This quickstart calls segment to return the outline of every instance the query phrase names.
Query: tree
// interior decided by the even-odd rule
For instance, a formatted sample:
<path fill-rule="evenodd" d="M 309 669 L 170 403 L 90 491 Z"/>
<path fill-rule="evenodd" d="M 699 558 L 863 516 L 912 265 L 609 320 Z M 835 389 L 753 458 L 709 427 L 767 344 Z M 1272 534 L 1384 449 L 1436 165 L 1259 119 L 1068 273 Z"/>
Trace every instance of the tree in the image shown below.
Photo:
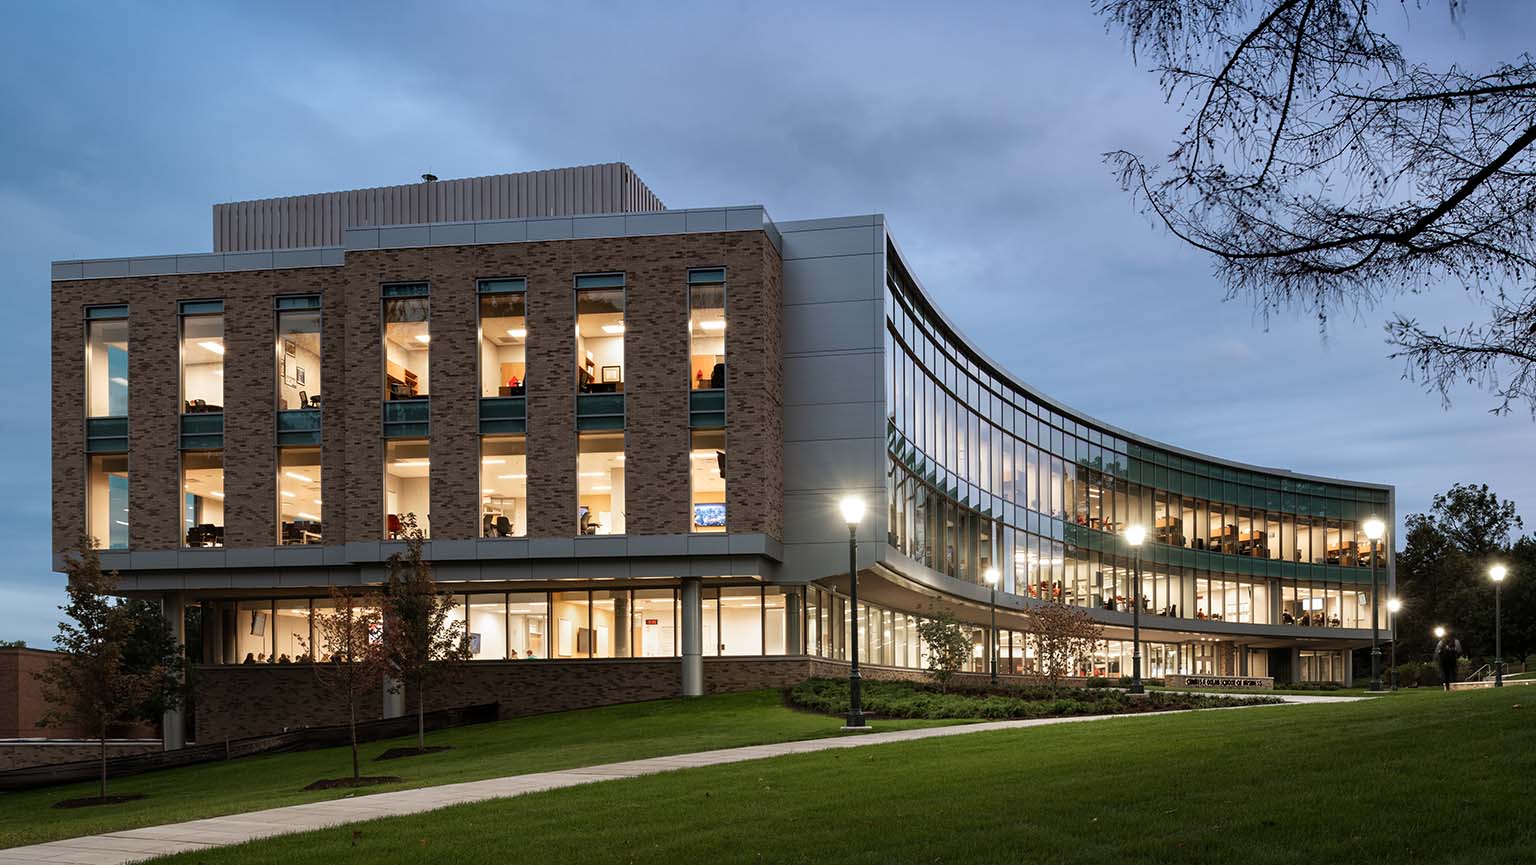
<path fill-rule="evenodd" d="M 1499 498 L 1487 485 L 1454 484 L 1445 494 L 1435 495 L 1429 513 L 1409 515 L 1404 547 L 1397 558 L 1398 594 L 1405 604 L 1396 621 L 1401 658 L 1428 658 L 1433 646 L 1432 628 L 1442 624 L 1458 635 L 1469 658 L 1492 658 L 1494 648 L 1494 600 L 1487 568 L 1496 561 L 1509 565 L 1512 577 L 1503 588 L 1503 616 L 1506 657 L 1520 657 L 1536 647 L 1536 585 L 1536 541 L 1514 535 L 1524 527 L 1513 502 Z"/>
<path fill-rule="evenodd" d="M 972 640 L 964 627 L 949 612 L 937 611 L 919 621 L 917 627 L 918 635 L 926 651 L 925 668 L 929 676 L 940 686 L 941 692 L 947 692 L 947 686 L 956 672 L 960 671 L 973 652 Z"/>
<path fill-rule="evenodd" d="M 1084 609 L 1055 601 L 1045 601 L 1032 607 L 1028 613 L 1042 668 L 1053 687 L 1059 684 L 1060 679 L 1090 665 L 1092 658 L 1103 642 L 1103 627 L 1093 620 Z"/>
<path fill-rule="evenodd" d="M 360 775 L 357 734 L 357 712 L 359 701 L 377 691 L 386 668 L 385 657 L 376 635 L 380 627 L 380 600 L 377 595 L 357 592 L 348 588 L 332 587 L 329 593 L 333 610 L 330 614 L 316 616 L 315 629 L 318 646 L 306 646 L 306 650 L 314 660 L 314 671 L 323 687 L 323 694 L 346 703 L 351 751 L 352 781 L 359 784 Z"/>
<path fill-rule="evenodd" d="M 26 648 L 26 641 L 18 639 L 19 640 L 0 640 L 0 648 Z"/>
<path fill-rule="evenodd" d="M 1229 297 L 1248 297 L 1264 318 L 1286 307 L 1317 315 L 1321 327 L 1333 311 L 1368 309 L 1391 295 L 1457 283 L 1486 309 L 1484 320 L 1461 327 L 1434 327 L 1397 315 L 1385 326 L 1392 356 L 1405 362 L 1405 374 L 1448 401 L 1452 387 L 1464 382 L 1494 393 L 1499 413 L 1524 400 L 1536 417 L 1536 275 L 1536 63 L 1529 54 L 1485 70 L 1433 67 L 1407 60 L 1396 43 L 1372 24 L 1401 20 L 1405 15 L 1376 15 L 1379 6 L 1405 10 L 1426 5 L 1365 0 L 1093 0 L 1093 10 L 1124 35 L 1135 61 L 1150 59 L 1168 101 L 1189 118 L 1162 171 L 1125 149 L 1105 154 L 1123 185 L 1153 222 L 1210 257 Z M 1454 21 L 1466 0 L 1447 0 Z"/>
<path fill-rule="evenodd" d="M 39 724 L 47 726 L 74 726 L 87 731 L 98 740 L 100 761 L 99 798 L 107 801 L 107 737 L 115 727 L 136 721 L 153 722 L 180 701 L 182 660 L 174 636 L 152 604 L 144 601 L 112 601 L 118 585 L 117 572 L 103 573 L 93 539 L 83 537 L 65 559 L 68 603 L 60 608 L 68 618 L 60 624 L 54 641 L 61 655 L 36 675 L 45 701 L 50 707 Z"/>
<path fill-rule="evenodd" d="M 382 599 L 383 623 L 383 653 L 397 690 L 409 684 L 415 689 L 418 721 L 418 750 L 424 750 L 424 708 L 428 686 L 441 673 L 468 659 L 470 655 L 464 622 L 450 618 L 455 603 L 450 595 L 440 594 L 429 564 L 422 557 L 423 534 L 417 526 L 414 515 L 403 517 L 403 534 L 407 548 L 405 553 L 393 553 L 388 562 L 388 577 Z"/>

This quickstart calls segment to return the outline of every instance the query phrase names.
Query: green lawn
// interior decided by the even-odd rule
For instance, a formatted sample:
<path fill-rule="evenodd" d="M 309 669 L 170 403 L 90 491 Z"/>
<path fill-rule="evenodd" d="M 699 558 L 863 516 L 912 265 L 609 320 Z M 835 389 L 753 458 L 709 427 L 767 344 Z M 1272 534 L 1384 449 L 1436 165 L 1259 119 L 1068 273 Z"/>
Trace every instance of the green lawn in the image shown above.
<path fill-rule="evenodd" d="M 367 793 L 511 775 L 703 750 L 838 735 L 840 719 L 786 709 L 777 690 L 669 700 L 552 714 L 428 733 L 428 745 L 452 745 L 451 752 L 377 763 L 371 759 L 392 745 L 414 745 L 414 737 L 362 745 L 362 774 L 401 776 L 401 783 L 366 788 Z M 50 807 L 60 799 L 96 795 L 95 783 L 69 785 L 0 795 L 0 849 L 68 837 L 343 797 L 354 793 L 347 790 L 303 792 L 301 788 L 318 779 L 350 775 L 350 750 L 342 748 L 256 757 L 110 780 L 109 794 L 149 793 L 148 799 L 110 806 L 63 810 Z M 882 729 L 934 726 L 951 722 L 894 720 L 880 723 Z"/>
<path fill-rule="evenodd" d="M 794 756 L 615 781 L 353 825 L 158 860 L 170 864 L 378 865 L 391 862 L 494 863 L 522 862 L 643 863 L 791 862 L 888 863 L 1351 863 L 1528 863 L 1536 846 L 1536 823 L 1522 818 L 1536 766 L 1536 703 L 1521 690 L 1446 693 L 1427 689 L 1352 703 L 1264 707 L 1077 723 Z"/>

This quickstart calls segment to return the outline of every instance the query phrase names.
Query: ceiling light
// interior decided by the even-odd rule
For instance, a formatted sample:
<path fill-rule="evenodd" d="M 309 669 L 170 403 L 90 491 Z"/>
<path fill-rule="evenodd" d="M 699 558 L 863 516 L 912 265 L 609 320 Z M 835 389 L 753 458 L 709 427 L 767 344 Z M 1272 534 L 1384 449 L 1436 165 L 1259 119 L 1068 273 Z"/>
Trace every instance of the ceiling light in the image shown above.
<path fill-rule="evenodd" d="M 623 334 L 625 331 L 625 326 L 623 322 L 619 322 L 614 324 L 605 324 L 601 326 L 601 330 L 607 334 L 614 335 Z"/>
<path fill-rule="evenodd" d="M 597 492 L 608 492 L 612 490 L 612 487 L 608 485 L 602 485 L 598 486 L 593 486 L 590 491 Z"/>
<path fill-rule="evenodd" d="M 290 491 L 285 490 L 280 492 L 282 497 L 289 498 L 296 498 L 296 494 Z"/>
<path fill-rule="evenodd" d="M 225 349 L 220 341 L 210 340 L 197 342 L 198 346 L 208 351 L 221 356 L 225 355 Z"/>
<path fill-rule="evenodd" d="M 318 522 L 321 518 L 316 515 L 304 512 L 299 512 L 295 515 L 300 518 Z"/>
<path fill-rule="evenodd" d="M 506 463 L 505 458 L 484 458 L 482 461 L 483 465 L 501 465 Z"/>
<path fill-rule="evenodd" d="M 507 474 L 505 475 L 498 475 L 496 479 L 503 480 L 525 480 L 527 476 L 526 474 Z"/>
<path fill-rule="evenodd" d="M 487 488 L 482 490 L 482 494 L 492 494 L 496 490 Z"/>
<path fill-rule="evenodd" d="M 726 321 L 723 319 L 715 319 L 713 320 L 705 320 L 700 322 L 701 329 L 708 331 L 723 331 L 726 327 Z"/>
<path fill-rule="evenodd" d="M 403 468 L 410 467 L 426 467 L 430 465 L 429 459 L 421 458 L 409 459 L 399 460 L 391 464 L 397 467 Z"/>
<path fill-rule="evenodd" d="M 115 384 L 126 387 L 128 384 L 128 380 L 123 377 L 111 377 L 110 381 Z"/>
<path fill-rule="evenodd" d="M 508 336 L 519 339 L 526 338 L 527 334 L 527 330 L 524 328 L 512 328 L 507 330 Z"/>
<path fill-rule="evenodd" d="M 599 478 L 607 476 L 605 472 L 598 471 L 596 472 L 580 472 L 578 477 L 595 478 Z"/>
<path fill-rule="evenodd" d="M 298 481 L 306 483 L 313 483 L 313 479 L 300 473 L 291 471 L 284 471 L 285 476 Z"/>
<path fill-rule="evenodd" d="M 211 497 L 222 500 L 225 497 L 223 491 L 211 491 L 207 494 Z"/>
<path fill-rule="evenodd" d="M 313 502 L 315 505 L 320 506 L 322 505 L 322 500 L 320 499 L 314 499 Z"/>
<path fill-rule="evenodd" d="M 419 334 L 415 336 L 416 340 L 421 343 L 426 344 L 430 342 L 430 334 Z"/>

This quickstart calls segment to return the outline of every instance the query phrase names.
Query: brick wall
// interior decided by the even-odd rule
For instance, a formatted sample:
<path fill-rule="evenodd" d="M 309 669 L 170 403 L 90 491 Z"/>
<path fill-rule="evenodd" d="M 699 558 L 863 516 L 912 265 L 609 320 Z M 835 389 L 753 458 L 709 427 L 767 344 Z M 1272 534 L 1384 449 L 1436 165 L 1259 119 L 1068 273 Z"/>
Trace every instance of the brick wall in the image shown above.
<path fill-rule="evenodd" d="M 69 739 L 87 736 L 91 733 L 76 726 L 39 727 L 38 722 L 51 707 L 44 699 L 42 688 L 34 676 L 59 656 L 56 652 L 22 647 L 0 648 L 0 739 L 19 738 L 48 738 Z M 152 725 L 132 724 L 109 732 L 115 736 L 144 737 L 157 735 Z"/>
<path fill-rule="evenodd" d="M 192 675 L 195 698 L 197 744 L 208 744 L 244 737 L 279 732 L 288 728 L 307 726 L 324 726 L 347 723 L 347 707 L 344 700 L 325 690 L 310 664 L 300 665 L 253 665 L 197 666 Z M 358 721 L 381 718 L 382 694 L 380 690 L 359 699 Z"/>
<path fill-rule="evenodd" d="M 626 477 L 629 534 L 685 532 L 689 529 L 687 271 L 694 266 L 728 268 L 728 503 L 732 530 L 782 536 L 781 274 L 778 253 L 762 231 L 348 252 L 345 267 L 56 282 L 53 287 L 54 546 L 63 550 L 84 530 L 84 305 L 130 304 L 130 544 L 136 549 L 173 549 L 183 541 L 179 505 L 179 299 L 222 298 L 225 304 L 225 440 L 226 542 L 231 546 L 267 546 L 275 541 L 275 295 L 318 294 L 322 297 L 324 412 L 322 451 L 323 514 L 327 544 L 383 537 L 381 283 L 425 281 L 431 285 L 432 527 L 434 538 L 472 538 L 478 536 L 477 279 L 525 275 L 529 288 L 529 460 L 530 536 L 571 537 L 576 512 L 573 276 L 582 272 L 623 271 L 627 282 L 625 369 L 628 422 Z"/>
<path fill-rule="evenodd" d="M 100 759 L 99 744 L 92 742 L 44 742 L 22 743 L 0 741 L 0 771 L 43 765 L 51 765 Z M 159 739 L 143 741 L 109 741 L 107 747 L 109 759 L 161 751 L 163 746 Z"/>

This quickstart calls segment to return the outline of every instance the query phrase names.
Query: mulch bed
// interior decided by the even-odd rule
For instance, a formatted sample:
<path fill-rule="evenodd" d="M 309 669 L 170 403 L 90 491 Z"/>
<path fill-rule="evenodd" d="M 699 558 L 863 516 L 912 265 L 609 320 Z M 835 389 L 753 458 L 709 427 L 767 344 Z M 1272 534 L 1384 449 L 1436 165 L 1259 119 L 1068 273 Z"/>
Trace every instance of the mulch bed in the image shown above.
<path fill-rule="evenodd" d="M 397 782 L 403 779 L 397 776 L 363 776 L 356 779 L 351 778 L 323 779 L 312 783 L 303 788 L 306 791 L 361 787 Z"/>
<path fill-rule="evenodd" d="M 432 746 L 422 749 L 411 747 L 390 748 L 374 759 L 378 760 L 389 760 L 437 753 L 451 750 L 453 746 Z"/>
<path fill-rule="evenodd" d="M 63 800 L 55 803 L 50 807 L 61 809 L 69 809 L 105 805 L 118 804 L 147 798 L 147 794 L 131 794 L 129 795 L 115 795 L 103 797 L 87 797 Z"/>

